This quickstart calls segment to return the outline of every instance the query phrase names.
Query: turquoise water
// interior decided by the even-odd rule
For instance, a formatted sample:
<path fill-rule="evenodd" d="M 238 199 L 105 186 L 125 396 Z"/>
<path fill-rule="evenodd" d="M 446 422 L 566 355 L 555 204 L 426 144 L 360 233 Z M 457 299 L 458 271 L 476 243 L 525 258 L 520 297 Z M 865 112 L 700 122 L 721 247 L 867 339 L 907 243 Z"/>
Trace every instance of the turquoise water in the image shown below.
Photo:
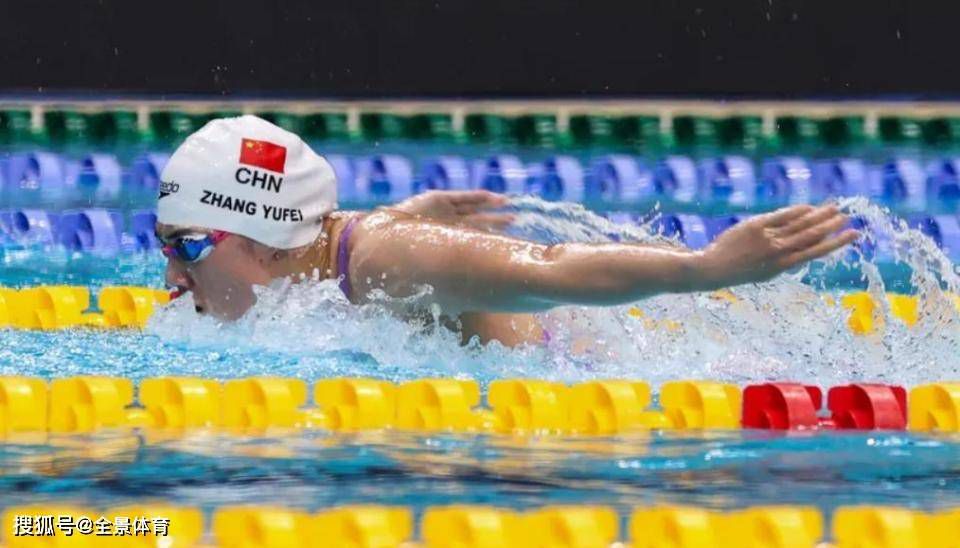
<path fill-rule="evenodd" d="M 522 508 L 553 503 L 593 503 L 614 505 L 625 511 L 636 505 L 675 502 L 721 508 L 778 503 L 815 504 L 827 510 L 845 504 L 872 502 L 932 509 L 960 505 L 960 444 L 956 438 L 924 437 L 889 433 L 812 435 L 739 432 L 621 438 L 609 440 L 535 440 L 523 443 L 483 437 L 383 435 L 332 437 L 317 434 L 283 438 L 188 438 L 164 443 L 121 434 L 59 440 L 44 446 L 0 445 L 0 488 L 4 503 L 61 501 L 104 506 L 157 498 L 208 509 L 234 503 L 277 504 L 311 509 L 350 503 L 404 504 L 419 509 L 429 505 L 471 502 Z"/>
<path fill-rule="evenodd" d="M 878 207 L 855 199 L 844 206 L 872 220 L 901 263 L 891 271 L 844 253 L 766 284 L 735 288 L 742 301 L 735 305 L 700 294 L 659 296 L 637 304 L 652 318 L 680 321 L 682 330 L 649 329 L 626 313 L 628 307 L 558 309 L 541 317 L 556 335 L 548 347 L 462 346 L 453 334 L 429 325 L 408 324 L 388 316 L 378 304 L 357 307 L 348 305 L 333 282 L 293 284 L 280 281 L 260 292 L 258 304 L 239 322 L 227 325 L 195 315 L 189 295 L 157 313 L 144 332 L 103 332 L 81 329 L 53 332 L 0 331 L 0 373 L 50 378 L 81 374 L 103 374 L 137 379 L 166 375 L 194 375 L 221 379 L 267 374 L 314 380 L 334 376 L 370 376 L 398 381 L 428 376 L 474 377 L 485 387 L 493 378 L 538 377 L 571 382 L 603 377 L 631 377 L 657 383 L 680 378 L 710 378 L 743 384 L 768 380 L 797 380 L 826 386 L 860 380 L 910 384 L 960 377 L 960 318 L 941 292 L 960 290 L 956 268 L 922 233 L 900 226 Z M 624 509 L 648 502 L 678 502 L 725 508 L 767 503 L 809 503 L 826 508 L 865 501 L 933 508 L 960 504 L 960 444 L 957 437 L 898 433 L 775 433 L 747 431 L 637 436 L 611 440 L 518 440 L 498 437 L 418 436 L 398 433 L 339 436 L 311 433 L 265 438 L 190 437 L 171 440 L 149 439 L 137 433 L 107 433 L 0 444 L 0 505 L 57 500 L 99 506 L 157 497 L 210 508 L 229 503 L 274 503 L 311 508 L 354 502 L 398 503 L 416 507 L 457 502 L 526 506 L 565 502 L 614 504 Z M 103 258 L 30 248 L 4 251 L 0 286 L 66 283 L 96 287 L 120 284 L 161 286 L 164 261 L 159 253 Z M 522 197 L 512 203 L 519 216 L 509 232 L 546 241 L 646 240 L 653 237 L 645 227 L 617 226 L 579 207 Z M 845 329 L 846 313 L 823 302 L 821 294 L 843 291 L 855 285 L 879 293 L 892 287 L 907 287 L 923 296 L 920 324 L 910 330 L 888 317 L 889 328 L 877 336 L 855 337 Z"/>

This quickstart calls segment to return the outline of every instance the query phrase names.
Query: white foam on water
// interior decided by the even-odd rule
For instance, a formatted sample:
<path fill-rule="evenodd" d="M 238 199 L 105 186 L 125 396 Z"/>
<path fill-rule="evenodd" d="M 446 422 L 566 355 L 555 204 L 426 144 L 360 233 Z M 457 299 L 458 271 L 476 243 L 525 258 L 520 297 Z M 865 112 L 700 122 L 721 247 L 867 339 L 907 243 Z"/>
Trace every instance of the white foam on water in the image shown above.
<path fill-rule="evenodd" d="M 376 376 L 393 375 L 404 377 L 430 375 L 469 376 L 488 375 L 499 370 L 502 376 L 538 361 L 545 352 L 542 348 L 507 349 L 497 343 L 483 347 L 477 344 L 461 346 L 457 334 L 427 320 L 402 320 L 389 313 L 381 304 L 353 305 L 346 300 L 334 280 L 297 282 L 277 281 L 269 287 L 258 288 L 258 303 L 236 323 L 222 323 L 210 318 L 196 318 L 191 297 L 184 295 L 150 320 L 148 331 L 166 340 L 197 347 L 262 350 L 270 354 L 317 355 L 336 353 L 349 353 L 368 356 L 383 367 L 373 367 L 369 374 Z"/>
<path fill-rule="evenodd" d="M 869 220 L 868 238 L 888 240 L 895 258 L 911 267 L 911 279 L 922 299 L 918 325 L 908 329 L 885 308 L 881 312 L 885 328 L 865 337 L 852 334 L 846 326 L 848 311 L 823 299 L 823 294 L 800 281 L 808 269 L 778 277 L 770 282 L 732 288 L 739 300 L 733 303 L 709 294 L 661 295 L 636 303 L 644 317 L 633 316 L 628 305 L 604 308 L 562 307 L 538 316 L 552 336 L 547 347 L 505 348 L 499 344 L 462 346 L 457 335 L 428 320 L 406 321 L 389 314 L 381 303 L 356 306 L 347 303 L 334 281 L 279 282 L 258 291 L 258 303 L 239 321 L 229 325 L 196 316 L 189 296 L 180 299 L 153 316 L 147 331 L 172 344 L 300 356 L 347 352 L 371 358 L 363 371 L 371 376 L 404 378 L 440 374 L 488 379 L 506 377 L 538 377 L 568 381 L 607 377 L 635 377 L 656 383 L 681 378 L 708 378 L 740 383 L 767 380 L 793 380 L 826 385 L 862 380 L 909 384 L 960 377 L 960 317 L 945 291 L 960 293 L 958 270 L 928 237 L 892 217 L 889 212 L 862 199 L 842 200 L 844 211 Z M 511 201 L 518 216 L 509 233 L 548 242 L 654 241 L 660 239 L 646 226 L 614 224 L 578 205 L 550 203 L 525 196 Z M 875 263 L 858 257 L 851 266 L 860 269 L 870 292 L 881 297 L 887 291 Z M 846 252 L 839 252 L 819 263 L 828 268 L 844 261 Z"/>

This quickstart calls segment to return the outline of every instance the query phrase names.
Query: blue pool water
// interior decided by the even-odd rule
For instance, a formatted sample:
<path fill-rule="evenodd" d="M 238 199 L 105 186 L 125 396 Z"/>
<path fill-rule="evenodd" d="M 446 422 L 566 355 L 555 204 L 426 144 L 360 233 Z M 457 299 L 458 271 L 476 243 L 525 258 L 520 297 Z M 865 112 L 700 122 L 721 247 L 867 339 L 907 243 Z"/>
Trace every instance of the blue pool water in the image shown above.
<path fill-rule="evenodd" d="M 627 315 L 627 306 L 602 309 L 562 308 L 541 317 L 556 335 L 548 347 L 511 349 L 460 344 L 452 333 L 427 325 L 412 325 L 389 317 L 378 305 L 348 306 L 333 282 L 292 284 L 279 282 L 261 291 L 258 305 L 235 325 L 195 316 L 189 295 L 158 312 L 144 332 L 104 332 L 81 329 L 52 332 L 0 330 L 0 373 L 50 378 L 81 374 L 103 374 L 137 379 L 167 375 L 194 375 L 221 379 L 266 374 L 314 380 L 334 376 L 370 376 L 398 381 L 429 376 L 475 377 L 485 387 L 493 378 L 535 377 L 569 381 L 609 377 L 639 378 L 654 384 L 680 378 L 708 378 L 740 383 L 790 379 L 828 386 L 860 379 L 905 384 L 960 377 L 960 317 L 940 291 L 960 289 L 956 269 L 926 236 L 891 222 L 882 209 L 861 200 L 844 203 L 853 213 L 870 218 L 901 264 L 894 269 L 845 254 L 766 284 L 733 289 L 742 301 L 736 305 L 702 295 L 661 296 L 639 303 L 650 318 L 680 321 L 680 330 L 651 329 Z M 57 500 L 97 506 L 160 498 L 209 508 L 232 503 L 273 503 L 310 508 L 357 502 L 396 503 L 414 507 L 459 502 L 525 507 L 553 503 L 604 503 L 626 508 L 651 502 L 678 502 L 723 508 L 769 503 L 810 503 L 829 509 L 842 504 L 873 502 L 933 508 L 960 505 L 960 439 L 952 436 L 878 432 L 813 434 L 746 431 L 639 435 L 616 439 L 520 439 L 395 433 L 334 436 L 316 432 L 265 438 L 190 436 L 170 440 L 117 432 L 0 444 L 0 505 Z M 164 261 L 158 252 L 106 258 L 30 246 L 4 251 L 0 285 L 13 287 L 53 283 L 99 286 L 125 284 L 160 286 Z M 523 197 L 512 204 L 519 216 L 509 232 L 545 241 L 645 240 L 652 237 L 644 226 L 617 226 L 581 208 Z M 902 286 L 923 295 L 920 324 L 910 330 L 890 318 L 883 334 L 859 338 L 847 332 L 845 312 L 824 302 L 820 295 L 856 287 L 879 291 Z"/>
<path fill-rule="evenodd" d="M 591 503 L 615 505 L 624 511 L 638 505 L 675 502 L 725 509 L 760 504 L 803 503 L 831 509 L 838 505 L 871 502 L 931 509 L 960 505 L 957 465 L 960 449 L 957 438 L 878 433 L 816 435 L 734 432 L 687 435 L 673 434 L 585 440 L 513 440 L 481 437 L 386 435 L 352 436 L 301 435 L 296 437 L 254 439 L 190 437 L 167 442 L 120 434 L 53 440 L 47 445 L 5 445 L 0 449 L 1 483 L 4 503 L 64 501 L 103 506 L 158 498 L 209 509 L 231 503 L 275 504 L 313 509 L 351 503 L 403 504 L 421 510 L 424 506 L 469 502 L 522 508 L 553 503 Z"/>

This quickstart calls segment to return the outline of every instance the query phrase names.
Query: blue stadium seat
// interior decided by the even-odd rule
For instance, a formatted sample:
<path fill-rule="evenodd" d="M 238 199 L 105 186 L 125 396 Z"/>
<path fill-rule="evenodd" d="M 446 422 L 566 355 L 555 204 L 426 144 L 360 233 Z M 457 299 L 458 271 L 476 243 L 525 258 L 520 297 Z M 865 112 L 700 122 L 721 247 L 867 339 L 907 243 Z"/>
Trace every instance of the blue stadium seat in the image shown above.
<path fill-rule="evenodd" d="M 122 225 L 122 216 L 120 212 L 103 209 L 92 209 L 66 211 L 61 215 L 57 233 L 59 243 L 71 251 L 79 251 L 100 254 L 115 254 L 120 250 Z"/>
<path fill-rule="evenodd" d="M 334 154 L 323 156 L 332 168 L 337 180 L 338 196 L 338 200 L 345 201 L 352 201 L 357 200 L 357 195 L 355 181 L 355 172 L 353 164 L 348 157 Z"/>
<path fill-rule="evenodd" d="M 14 211 L 8 210 L 0 210 L 0 239 L 6 242 L 12 242 L 13 238 L 12 217 Z"/>
<path fill-rule="evenodd" d="M 169 159 L 168 154 L 154 152 L 145 154 L 138 157 L 134 162 L 130 170 L 130 177 L 132 185 L 136 188 L 154 191 L 159 188 L 160 177 L 163 169 Z"/>
<path fill-rule="evenodd" d="M 474 162 L 472 169 L 472 175 L 473 187 L 501 193 L 523 194 L 527 175 L 527 171 L 524 165 L 516 156 L 508 155 L 501 155 Z"/>
<path fill-rule="evenodd" d="M 588 174 L 585 179 L 584 198 L 586 202 L 613 204 L 619 203 L 628 204 L 633 204 L 653 197 L 657 191 L 653 178 L 653 174 L 634 157 L 627 155 L 605 155 L 592 160 Z"/>
<path fill-rule="evenodd" d="M 938 160 L 931 163 L 928 169 L 927 196 L 929 200 L 937 200 L 948 203 L 953 208 L 960 200 L 960 157 L 951 157 Z"/>
<path fill-rule="evenodd" d="M 66 180 L 67 184 L 82 190 L 94 191 L 100 197 L 117 195 L 121 192 L 122 178 L 122 169 L 120 163 L 113 154 L 89 154 L 78 162 L 71 162 L 68 166 Z"/>
<path fill-rule="evenodd" d="M 53 153 L 39 152 L 21 153 L 11 155 L 6 163 L 6 183 L 8 189 L 40 189 L 45 191 L 61 189 L 64 183 L 64 164 L 59 155 Z"/>
<path fill-rule="evenodd" d="M 420 175 L 415 184 L 415 189 L 417 193 L 429 190 L 466 190 L 470 188 L 470 170 L 465 159 L 458 156 L 442 156 L 428 160 L 424 165 Z"/>
<path fill-rule="evenodd" d="M 927 177 L 925 172 L 917 160 L 909 158 L 896 158 L 885 163 L 871 185 L 871 197 L 914 210 L 922 210 L 926 205 L 926 195 Z"/>
<path fill-rule="evenodd" d="M 554 156 L 547 159 L 542 163 L 528 168 L 528 175 L 524 192 L 536 195 L 546 200 L 553 201 L 564 200 L 574 202 L 584 202 L 584 171 L 582 166 L 576 158 L 569 156 Z"/>
<path fill-rule="evenodd" d="M 960 260 L 960 219 L 952 215 L 936 215 L 934 216 L 919 216 L 911 217 L 908 221 L 908 225 L 919 230 L 930 237 L 944 252 L 951 260 L 956 261 Z"/>
<path fill-rule="evenodd" d="M 728 204 L 733 206 L 748 207 L 755 203 L 757 195 L 757 182 L 753 162 L 748 158 L 741 156 L 727 156 L 702 162 L 700 168 L 702 180 L 701 197 L 709 204 Z"/>
<path fill-rule="evenodd" d="M 398 201 L 410 197 L 413 193 L 413 167 L 409 160 L 404 156 L 388 154 L 375 156 L 368 159 L 359 159 L 355 162 L 357 195 L 360 200 L 375 202 Z"/>
<path fill-rule="evenodd" d="M 705 222 L 700 216 L 688 214 L 667 214 L 660 217 L 653 225 L 658 232 L 668 237 L 679 235 L 681 241 L 692 249 L 699 249 L 704 247 L 708 244 L 710 240 Z"/>
<path fill-rule="evenodd" d="M 760 185 L 757 190 L 757 202 L 764 204 L 789 204 L 819 202 L 827 197 L 813 185 L 813 171 L 806 159 L 799 157 L 780 157 L 767 160 L 763 163 Z"/>
<path fill-rule="evenodd" d="M 8 225 L 12 239 L 19 243 L 32 243 L 48 245 L 55 243 L 59 220 L 59 216 L 50 212 L 39 209 L 17 209 L 10 211 Z"/>
<path fill-rule="evenodd" d="M 684 156 L 668 156 L 657 164 L 654 173 L 654 182 L 657 193 L 665 197 L 681 203 L 689 203 L 695 201 L 699 196 L 699 184 L 698 171 L 692 159 Z"/>
<path fill-rule="evenodd" d="M 146 251 L 154 249 L 159 249 L 160 244 L 155 235 L 156 213 L 152 210 L 141 210 L 131 212 L 128 227 L 128 232 L 134 241 L 134 249 L 137 251 Z"/>
<path fill-rule="evenodd" d="M 862 160 L 855 158 L 838 158 L 818 162 L 815 166 L 813 179 L 814 195 L 821 198 L 833 196 L 869 196 L 870 170 Z"/>
<path fill-rule="evenodd" d="M 724 216 L 710 217 L 704 217 L 703 222 L 706 229 L 706 233 L 709 241 L 712 241 L 723 232 L 739 222 L 746 217 L 737 215 L 722 215 Z"/>

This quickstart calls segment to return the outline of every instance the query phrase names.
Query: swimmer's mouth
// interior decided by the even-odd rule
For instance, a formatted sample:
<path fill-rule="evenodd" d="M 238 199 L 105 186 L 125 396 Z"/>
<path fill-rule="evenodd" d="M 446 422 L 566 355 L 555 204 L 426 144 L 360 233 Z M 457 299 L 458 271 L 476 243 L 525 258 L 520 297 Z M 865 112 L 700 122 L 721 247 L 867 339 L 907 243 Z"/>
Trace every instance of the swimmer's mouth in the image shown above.
<path fill-rule="evenodd" d="M 189 290 L 187 288 L 176 286 L 170 289 L 170 299 L 173 300 L 181 296 Z M 205 311 L 204 307 L 199 305 L 195 305 L 195 312 L 202 315 Z"/>
<path fill-rule="evenodd" d="M 169 294 L 171 301 L 178 298 L 188 291 L 186 288 L 180 287 L 178 286 L 171 289 Z"/>

